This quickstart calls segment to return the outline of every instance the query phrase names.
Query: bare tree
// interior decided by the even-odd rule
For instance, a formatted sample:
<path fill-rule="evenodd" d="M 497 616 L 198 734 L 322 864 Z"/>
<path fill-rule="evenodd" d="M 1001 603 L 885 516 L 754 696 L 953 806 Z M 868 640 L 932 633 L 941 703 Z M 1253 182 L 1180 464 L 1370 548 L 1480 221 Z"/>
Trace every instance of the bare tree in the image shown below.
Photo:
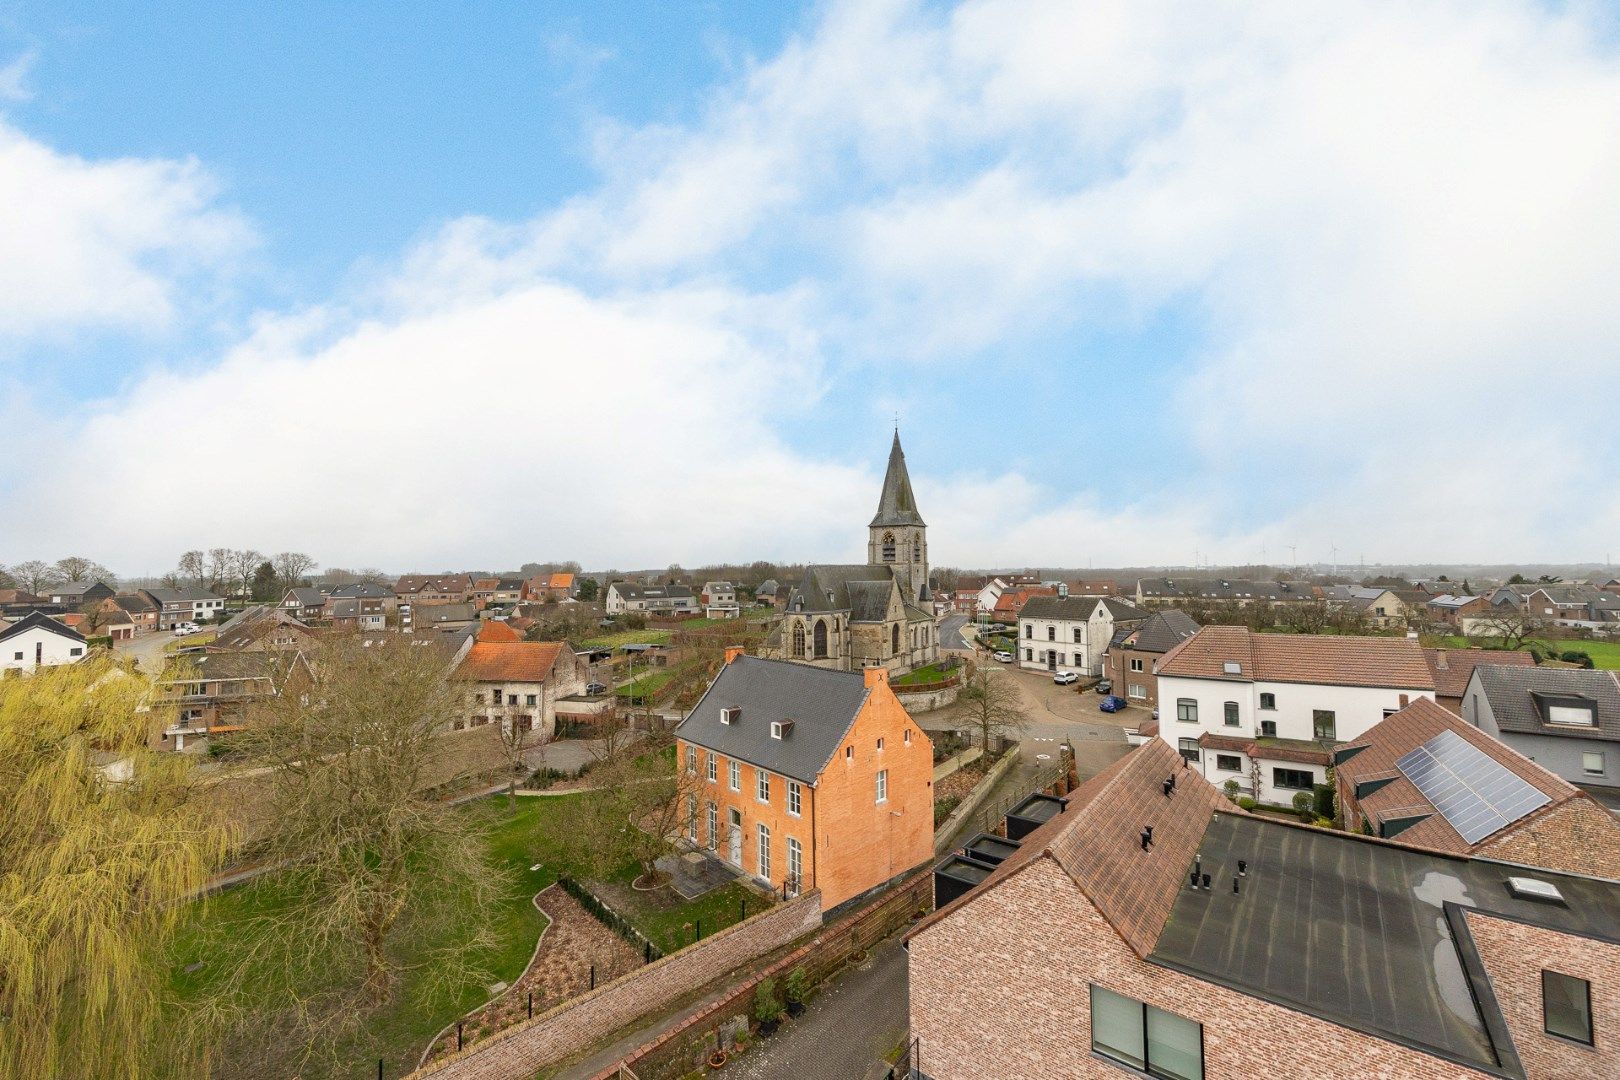
<path fill-rule="evenodd" d="M 1531 638 L 1541 633 L 1546 628 L 1540 620 L 1522 611 L 1511 609 L 1504 609 L 1471 619 L 1471 637 L 1496 640 L 1504 649 L 1518 650 Z"/>
<path fill-rule="evenodd" d="M 657 884 L 664 876 L 656 867 L 657 860 L 677 850 L 679 842 L 695 825 L 699 778 L 679 762 L 673 772 L 661 750 L 669 741 L 660 737 L 634 756 L 624 755 L 592 775 L 599 787 L 593 798 L 567 803 L 568 830 L 584 868 L 593 876 L 606 876 L 632 860 L 640 868 L 639 885 Z"/>
<path fill-rule="evenodd" d="M 245 598 L 251 596 L 251 586 L 255 573 L 266 560 L 264 554 L 252 549 L 242 549 L 231 552 L 230 567 L 234 585 L 240 585 L 240 595 Z"/>
<path fill-rule="evenodd" d="M 11 574 L 23 590 L 36 594 L 61 580 L 60 573 L 56 568 L 39 560 L 29 560 L 11 567 Z"/>
<path fill-rule="evenodd" d="M 496 716 L 499 749 L 504 762 L 507 781 L 507 803 L 509 812 L 516 813 L 516 789 L 519 778 L 528 770 L 527 755 L 539 748 L 543 756 L 543 746 L 552 740 L 543 729 L 540 706 L 527 706 L 507 705 Z"/>
<path fill-rule="evenodd" d="M 189 550 L 180 557 L 176 572 L 177 578 L 189 582 L 192 587 L 201 589 L 207 585 L 208 568 L 205 555 L 201 550 Z"/>
<path fill-rule="evenodd" d="M 234 552 L 230 548 L 217 547 L 209 549 L 207 556 L 207 565 L 208 587 L 212 589 L 222 589 L 232 574 Z"/>
<path fill-rule="evenodd" d="M 116 584 L 116 577 L 103 565 L 82 556 L 69 556 L 58 560 L 54 567 L 66 581 L 83 582 L 100 581 L 107 584 Z"/>
<path fill-rule="evenodd" d="M 969 661 L 959 684 L 957 703 L 963 710 L 968 720 L 979 730 L 979 744 L 989 753 L 992 738 L 1003 739 L 1023 729 L 1027 722 L 1018 690 L 1008 677 L 1000 671 Z"/>
<path fill-rule="evenodd" d="M 301 552 L 285 551 L 275 555 L 273 561 L 275 574 L 282 588 L 298 587 L 316 567 L 316 561 L 310 556 Z"/>

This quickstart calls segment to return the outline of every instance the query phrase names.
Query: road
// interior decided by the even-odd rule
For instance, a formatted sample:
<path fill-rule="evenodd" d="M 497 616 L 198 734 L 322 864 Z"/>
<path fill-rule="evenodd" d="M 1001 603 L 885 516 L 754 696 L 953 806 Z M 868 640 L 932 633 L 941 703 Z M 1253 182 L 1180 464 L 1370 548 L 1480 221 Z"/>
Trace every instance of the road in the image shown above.
<path fill-rule="evenodd" d="M 115 643 L 114 648 L 115 654 L 121 657 L 133 657 L 139 669 L 146 674 L 155 676 L 161 673 L 168 655 L 163 652 L 164 646 L 175 640 L 171 633 L 154 631 L 146 634 L 138 634 L 132 641 Z"/>
<path fill-rule="evenodd" d="M 938 632 L 940 647 L 947 651 L 962 651 L 971 652 L 973 647 L 962 634 L 962 630 L 969 620 L 966 614 L 954 614 L 946 617 L 940 624 Z"/>

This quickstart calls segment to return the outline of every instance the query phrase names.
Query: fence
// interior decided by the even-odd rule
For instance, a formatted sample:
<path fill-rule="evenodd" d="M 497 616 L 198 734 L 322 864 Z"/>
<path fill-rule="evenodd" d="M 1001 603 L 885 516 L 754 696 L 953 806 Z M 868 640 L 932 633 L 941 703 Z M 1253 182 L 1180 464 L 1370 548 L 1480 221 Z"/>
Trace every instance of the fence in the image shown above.
<path fill-rule="evenodd" d="M 920 1040 L 913 1036 L 906 1043 L 900 1055 L 891 1067 L 888 1075 L 890 1080 L 920 1080 L 924 1076 L 920 1062 Z"/>
<path fill-rule="evenodd" d="M 1011 809 L 1029 797 L 1030 793 L 1043 792 L 1061 781 L 1068 771 L 1069 759 L 1066 753 L 1056 761 L 1042 765 L 1027 785 L 1020 785 L 1020 790 L 1012 794 L 999 797 L 984 804 L 976 813 L 969 831 L 998 833 L 1007 814 Z"/>
<path fill-rule="evenodd" d="M 557 883 L 578 902 L 594 917 L 643 952 L 645 961 L 649 963 L 665 956 L 664 951 L 644 935 L 627 919 L 585 887 L 573 879 L 565 876 L 560 876 Z"/>

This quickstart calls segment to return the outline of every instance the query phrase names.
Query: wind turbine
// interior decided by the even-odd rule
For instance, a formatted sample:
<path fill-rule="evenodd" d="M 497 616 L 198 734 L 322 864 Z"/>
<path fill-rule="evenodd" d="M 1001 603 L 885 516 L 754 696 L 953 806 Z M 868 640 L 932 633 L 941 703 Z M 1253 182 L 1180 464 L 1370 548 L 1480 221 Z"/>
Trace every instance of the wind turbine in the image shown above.
<path fill-rule="evenodd" d="M 1332 574 L 1337 577 L 1337 549 L 1336 545 L 1330 544 L 1330 548 L 1332 564 Z"/>

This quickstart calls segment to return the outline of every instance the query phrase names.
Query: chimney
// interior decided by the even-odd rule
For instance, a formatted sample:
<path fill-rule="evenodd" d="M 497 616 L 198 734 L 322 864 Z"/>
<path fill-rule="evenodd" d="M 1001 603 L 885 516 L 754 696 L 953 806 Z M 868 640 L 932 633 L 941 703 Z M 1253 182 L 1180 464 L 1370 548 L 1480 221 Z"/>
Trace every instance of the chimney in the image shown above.
<path fill-rule="evenodd" d="M 887 669 L 880 665 L 863 668 L 864 687 L 870 688 L 880 685 L 888 686 L 889 681 L 889 673 Z"/>
<path fill-rule="evenodd" d="M 1449 663 L 1446 650 L 1442 648 L 1436 650 L 1435 656 L 1436 660 L 1436 667 L 1441 670 L 1449 670 Z"/>
<path fill-rule="evenodd" d="M 1400 694 L 1398 700 L 1401 708 L 1405 708 L 1409 703 L 1409 696 L 1406 694 Z"/>
<path fill-rule="evenodd" d="M 734 660 L 745 653 L 745 647 L 736 645 L 726 647 L 724 655 L 725 663 L 729 665 Z"/>

